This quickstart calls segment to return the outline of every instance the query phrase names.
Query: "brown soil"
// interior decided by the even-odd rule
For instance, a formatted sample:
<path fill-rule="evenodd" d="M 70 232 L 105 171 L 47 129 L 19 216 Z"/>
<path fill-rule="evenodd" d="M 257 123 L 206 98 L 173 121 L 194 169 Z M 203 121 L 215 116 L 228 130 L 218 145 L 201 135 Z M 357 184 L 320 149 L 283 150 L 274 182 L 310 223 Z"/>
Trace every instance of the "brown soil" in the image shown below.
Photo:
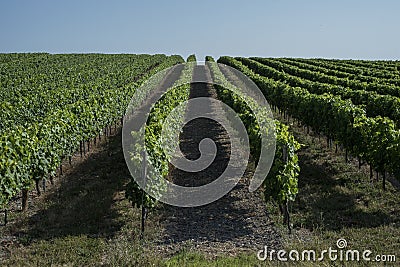
<path fill-rule="evenodd" d="M 250 193 L 248 189 L 248 182 L 251 177 L 253 168 L 249 165 L 245 174 L 235 188 L 222 198 L 205 206 L 190 208 L 175 207 L 167 205 L 160 206 L 159 211 L 162 217 L 162 234 L 158 240 L 156 248 L 159 253 L 170 255 L 184 249 L 205 253 L 212 256 L 221 254 L 228 255 L 235 255 L 241 252 L 247 251 L 255 253 L 265 246 L 276 249 L 281 246 L 280 237 L 268 215 L 260 191 Z M 184 172 L 178 169 L 172 169 L 170 175 L 175 184 L 186 186 L 197 186 L 208 183 L 219 177 L 227 165 L 230 157 L 230 142 L 228 134 L 223 127 L 213 120 L 201 118 L 186 124 L 180 136 L 180 146 L 183 153 L 188 159 L 197 159 L 200 155 L 198 145 L 201 140 L 207 137 L 212 139 L 216 143 L 218 151 L 214 162 L 206 169 L 197 173 Z M 203 97 L 217 98 L 216 91 L 211 84 L 196 83 L 192 84 L 190 98 Z M 210 104 L 209 110 L 224 118 L 224 111 L 220 105 L 214 105 Z M 193 75 L 210 75 L 203 66 L 197 66 Z"/>
<path fill-rule="evenodd" d="M 26 247 L 41 240 L 50 240 L 63 237 L 85 235 L 109 240 L 121 233 L 121 229 L 127 225 L 131 228 L 138 230 L 140 225 L 139 213 L 136 209 L 134 217 L 130 212 L 131 208 L 124 196 L 126 184 L 129 180 L 130 175 L 125 163 L 121 143 L 121 125 L 112 128 L 110 137 L 102 136 L 101 141 L 97 138 L 96 146 L 91 141 L 90 150 L 82 158 L 79 153 L 73 156 L 70 165 L 67 158 L 62 165 L 63 175 L 57 174 L 53 186 L 47 181 L 47 190 L 39 197 L 34 189 L 29 192 L 28 211 L 21 212 L 21 199 L 17 198 L 9 203 L 9 225 L 0 227 L 0 259 L 8 258 L 10 254 L 22 247 Z M 149 242 L 146 246 L 148 250 L 168 256 L 184 249 L 205 253 L 213 257 L 220 254 L 233 255 L 246 251 L 254 253 L 266 245 L 270 248 L 281 248 L 281 239 L 267 213 L 261 192 L 249 193 L 248 188 L 248 180 L 251 176 L 253 169 L 250 164 L 243 178 L 233 190 L 216 202 L 198 208 L 186 208 L 174 207 L 160 203 L 155 211 L 150 212 L 146 225 L 147 238 Z M 207 183 L 217 178 L 226 167 L 230 154 L 230 141 L 226 131 L 217 123 L 208 119 L 197 119 L 186 125 L 180 137 L 180 147 L 188 159 L 196 159 L 199 155 L 198 147 L 199 141 L 206 137 L 213 139 L 217 145 L 218 153 L 215 160 L 210 167 L 200 173 L 186 173 L 180 170 L 172 169 L 170 175 L 174 183 L 189 186 L 196 186 Z M 215 90 L 211 84 L 192 84 L 190 98 L 203 96 L 217 98 Z M 181 69 L 175 71 L 164 81 L 165 85 L 171 85 L 179 76 Z M 219 106 L 210 106 L 210 111 L 223 116 L 223 109 Z M 202 66 L 196 66 L 195 75 L 209 75 Z"/>

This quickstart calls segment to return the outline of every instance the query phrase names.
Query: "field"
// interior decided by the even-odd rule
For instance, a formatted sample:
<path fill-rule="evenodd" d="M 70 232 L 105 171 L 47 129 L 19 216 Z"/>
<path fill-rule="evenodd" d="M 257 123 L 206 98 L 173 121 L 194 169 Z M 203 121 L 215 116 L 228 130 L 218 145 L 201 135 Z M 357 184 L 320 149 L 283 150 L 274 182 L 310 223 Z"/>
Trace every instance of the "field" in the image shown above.
<path fill-rule="evenodd" d="M 206 57 L 206 64 L 198 64 L 194 54 L 185 59 L 178 55 L 82 54 L 27 53 L 23 54 L 0 54 L 0 264 L 6 266 L 283 266 L 295 264 L 301 266 L 398 266 L 400 243 L 400 61 L 384 61 L 284 58 Z M 193 188 L 209 184 L 224 175 L 229 166 L 235 166 L 224 182 L 237 181 L 220 199 L 198 206 L 191 204 L 209 197 L 194 190 L 181 206 L 168 205 L 154 196 L 164 197 L 168 183 Z M 190 164 L 202 164 L 201 159 L 214 152 L 211 163 L 198 171 L 179 168 L 172 161 L 173 157 L 168 151 L 181 151 Z M 346 254 L 346 250 L 360 250 L 360 260 L 331 259 L 327 253 L 321 262 L 317 257 L 330 248 Z M 288 252 L 316 250 L 316 260 L 282 260 L 279 250 Z M 127 126 L 142 119 L 145 145 L 141 145 L 137 133 Z M 228 112 L 233 112 L 242 123 L 246 139 L 237 131 L 238 124 Z M 204 151 L 203 140 L 212 140 L 216 151 Z M 254 192 L 249 192 L 260 172 L 262 179 Z M 370 249 L 369 260 L 363 259 L 361 253 Z M 200 110 L 203 115 L 191 120 L 187 119 Z M 268 252 L 263 260 L 259 258 L 267 247 Z M 126 147 L 127 136 L 133 138 Z M 268 164 L 269 172 L 261 172 Z M 196 100 L 205 99 L 200 106 Z"/>

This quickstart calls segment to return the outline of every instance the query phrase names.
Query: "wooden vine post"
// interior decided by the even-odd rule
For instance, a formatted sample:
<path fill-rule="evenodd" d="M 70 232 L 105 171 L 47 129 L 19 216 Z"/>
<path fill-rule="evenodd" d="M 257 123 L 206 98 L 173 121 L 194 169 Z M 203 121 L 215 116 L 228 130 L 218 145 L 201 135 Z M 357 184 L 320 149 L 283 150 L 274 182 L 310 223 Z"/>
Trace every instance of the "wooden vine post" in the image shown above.
<path fill-rule="evenodd" d="M 283 208 L 281 206 L 281 211 L 283 215 L 284 219 L 284 224 L 286 224 L 288 229 L 289 234 L 291 234 L 291 226 L 289 208 L 289 202 L 286 198 Z M 282 152 L 283 160 L 284 164 L 287 164 L 288 160 L 289 160 L 288 149 L 286 145 L 284 145 L 283 148 L 283 154 Z"/>
<path fill-rule="evenodd" d="M 22 211 L 26 211 L 28 203 L 28 191 L 27 189 L 23 189 L 22 192 Z"/>
<path fill-rule="evenodd" d="M 145 191 L 146 190 L 142 189 L 142 196 L 141 219 L 141 233 L 140 238 L 141 240 L 144 238 L 145 224 L 146 217 L 147 213 L 147 209 L 145 203 Z M 142 152 L 142 175 L 144 183 L 143 184 L 143 185 L 145 189 L 146 184 L 147 172 L 147 161 L 146 150 L 145 148 Z"/>
<path fill-rule="evenodd" d="M 6 207 L 4 210 L 4 226 L 6 226 L 8 222 L 8 211 Z"/>

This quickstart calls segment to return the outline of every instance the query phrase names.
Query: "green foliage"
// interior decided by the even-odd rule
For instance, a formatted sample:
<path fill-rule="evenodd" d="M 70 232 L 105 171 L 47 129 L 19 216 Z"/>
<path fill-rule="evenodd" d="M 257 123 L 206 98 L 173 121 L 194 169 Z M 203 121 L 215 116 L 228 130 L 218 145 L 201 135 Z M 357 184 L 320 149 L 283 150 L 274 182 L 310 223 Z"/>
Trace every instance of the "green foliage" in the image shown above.
<path fill-rule="evenodd" d="M 147 175 L 145 178 L 146 188 L 145 192 L 140 188 L 133 176 L 128 184 L 126 192 L 126 197 L 131 201 L 133 206 L 140 207 L 143 205 L 148 208 L 155 207 L 157 200 L 162 195 L 166 187 L 165 180 L 169 172 L 169 167 L 170 157 L 167 151 L 174 151 L 175 147 L 178 144 L 172 140 L 175 136 L 179 136 L 181 122 L 184 120 L 185 108 L 181 108 L 178 112 L 172 113 L 172 110 L 189 98 L 190 84 L 193 72 L 194 64 L 186 64 L 179 79 L 174 84 L 161 98 L 154 106 L 151 111 L 148 118 L 145 129 L 145 141 L 146 147 L 140 147 L 137 143 L 131 154 L 134 155 L 131 159 L 137 170 L 140 169 L 143 163 L 148 161 L 143 160 L 143 156 L 142 151 L 147 150 L 148 158 L 154 168 L 149 168 Z M 163 128 L 167 128 L 166 135 L 162 135 Z M 165 122 L 168 116 L 169 121 Z M 158 196 L 158 198 L 152 197 L 153 196 Z M 147 192 L 151 192 L 151 196 Z M 162 140 L 164 138 L 167 140 Z"/>
<path fill-rule="evenodd" d="M 317 132 L 322 133 L 340 143 L 347 149 L 354 154 L 365 160 L 379 172 L 388 171 L 398 175 L 400 168 L 400 151 L 399 147 L 400 141 L 400 134 L 395 122 L 387 118 L 377 117 L 368 117 L 365 110 L 365 106 L 359 106 L 355 105 L 349 100 L 344 100 L 340 96 L 326 93 L 318 94 L 311 93 L 308 89 L 301 87 L 296 87 L 288 85 L 286 81 L 282 83 L 281 78 L 272 74 L 268 74 L 262 64 L 242 59 L 239 61 L 230 57 L 221 57 L 218 61 L 238 69 L 248 76 L 260 87 L 270 104 L 271 104 L 289 112 L 293 117 L 312 127 Z M 277 75 L 291 78 L 283 73 L 275 73 Z M 241 62 L 248 63 L 249 67 Z M 297 77 L 298 80 L 303 80 Z"/>
<path fill-rule="evenodd" d="M 370 77 L 368 79 L 362 78 L 357 74 L 357 78 L 363 80 L 360 81 L 351 76 L 349 77 L 342 78 L 335 75 L 330 75 L 317 71 L 305 69 L 300 67 L 294 66 L 268 58 L 252 58 L 248 59 L 244 58 L 236 58 L 248 63 L 253 60 L 260 63 L 265 66 L 273 69 L 269 70 L 277 73 L 275 74 L 282 73 L 290 80 L 295 79 L 298 77 L 314 82 L 350 88 L 353 90 L 359 90 L 371 92 L 376 92 L 382 94 L 386 94 L 399 97 L 400 95 L 400 87 L 393 85 L 400 82 L 398 79 L 390 80 L 389 81 Z M 297 82 L 305 82 L 301 80 Z"/>
<path fill-rule="evenodd" d="M 294 137 L 289 131 L 288 126 L 285 125 L 276 121 L 276 130 L 277 134 L 276 136 L 277 148 L 274 159 L 274 162 L 268 175 L 264 182 L 264 193 L 266 200 L 272 199 L 284 205 L 287 201 L 294 201 L 298 191 L 298 176 L 300 172 L 300 168 L 298 162 L 298 158 L 295 152 L 301 147 Z"/>
<path fill-rule="evenodd" d="M 90 139 L 99 134 L 101 130 L 122 117 L 128 104 L 138 85 L 142 84 L 150 75 L 184 60 L 178 56 L 153 55 L 66 55 L 32 54 L 22 58 L 22 62 L 16 61 L 10 61 L 4 65 L 11 69 L 2 69 L 1 76 L 2 85 L 0 91 L 2 97 L 0 119 L 0 208 L 6 204 L 10 199 L 23 189 L 27 189 L 32 185 L 34 180 L 46 179 L 50 175 L 54 175 L 63 157 L 74 154 L 80 142 Z"/>
<path fill-rule="evenodd" d="M 195 54 L 190 54 L 192 55 L 189 55 L 186 61 L 187 62 L 197 62 L 197 60 Z"/>
<path fill-rule="evenodd" d="M 215 62 L 214 58 L 210 56 L 206 56 L 205 58 L 206 62 Z"/>
<path fill-rule="evenodd" d="M 296 152 L 300 147 L 300 145 L 289 131 L 287 126 L 269 117 L 265 107 L 260 107 L 256 101 L 228 82 L 216 64 L 209 64 L 215 81 L 224 86 L 217 85 L 216 87 L 219 98 L 225 103 L 235 110 L 245 125 L 249 137 L 251 154 L 258 160 L 261 150 L 261 132 L 271 130 L 270 123 L 275 124 L 276 152 L 271 169 L 263 183 L 264 193 L 266 201 L 273 200 L 280 204 L 285 204 L 289 201 L 294 201 L 295 197 L 298 192 L 298 188 L 297 181 L 300 169 Z M 257 117 L 261 117 L 264 122 L 263 124 L 258 123 Z"/>
<path fill-rule="evenodd" d="M 235 58 L 245 65 L 259 74 L 287 84 L 294 87 L 300 87 L 306 89 L 311 93 L 316 94 L 322 94 L 326 93 L 339 96 L 343 99 L 349 99 L 355 104 L 361 106 L 365 109 L 367 116 L 373 117 L 380 116 L 392 118 L 400 127 L 400 95 L 400 88 L 395 87 L 391 84 L 379 85 L 380 90 L 375 86 L 382 81 L 374 79 L 369 83 L 352 80 L 348 78 L 344 79 L 324 74 L 319 72 L 301 68 L 296 66 L 292 66 L 276 60 L 261 58 Z"/>

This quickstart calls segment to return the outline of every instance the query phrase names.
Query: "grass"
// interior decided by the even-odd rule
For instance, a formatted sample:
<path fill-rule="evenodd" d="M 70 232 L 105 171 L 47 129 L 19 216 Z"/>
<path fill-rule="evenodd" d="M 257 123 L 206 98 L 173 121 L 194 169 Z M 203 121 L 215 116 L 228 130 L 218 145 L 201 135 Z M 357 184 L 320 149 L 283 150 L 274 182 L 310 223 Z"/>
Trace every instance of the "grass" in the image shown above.
<path fill-rule="evenodd" d="M 192 249 L 183 250 L 169 258 L 151 250 L 151 243 L 157 236 L 160 229 L 159 214 L 150 214 L 147 224 L 146 241 L 140 242 L 139 237 L 140 214 L 138 210 L 133 210 L 130 204 L 124 197 L 124 187 L 129 176 L 125 168 L 120 145 L 120 136 L 117 135 L 105 143 L 85 160 L 72 168 L 55 188 L 36 200 L 32 212 L 24 214 L 15 212 L 11 214 L 9 226 L 0 228 L 0 235 L 5 236 L 17 236 L 17 242 L 0 245 L 0 265 L 9 266 L 197 266 L 287 266 L 294 263 L 259 261 L 255 253 L 232 256 L 218 256 L 213 258 Z M 375 254 L 398 254 L 400 250 L 400 193 L 388 183 L 386 192 L 382 190 L 380 183 L 370 181 L 367 166 L 358 171 L 357 164 L 344 163 L 344 152 L 335 153 L 332 149 L 326 149 L 325 140 L 305 134 L 301 128 L 292 123 L 292 129 L 298 140 L 305 145 L 299 153 L 301 172 L 299 179 L 299 194 L 291 209 L 293 228 L 293 234 L 289 236 L 285 227 L 278 223 L 278 228 L 284 240 L 284 250 L 293 250 L 314 249 L 318 251 L 329 247 L 336 248 L 336 241 L 340 238 L 346 238 L 349 249 L 369 249 Z M 325 261 L 316 263 L 304 261 L 295 263 L 300 266 L 383 266 L 377 263 L 368 264 L 364 262 L 350 263 Z M 266 207 L 276 222 L 281 222 L 281 217 L 276 206 L 269 202 Z M 386 266 L 397 266 L 393 263 Z"/>
<path fill-rule="evenodd" d="M 297 139 L 305 145 L 299 153 L 301 172 L 299 179 L 299 194 L 295 202 L 292 206 L 292 221 L 295 234 L 288 236 L 284 227 L 280 229 L 285 239 L 285 246 L 287 250 L 293 249 L 300 250 L 313 248 L 319 251 L 324 248 L 336 248 L 336 241 L 341 238 L 345 238 L 348 244 L 347 249 L 370 250 L 375 254 L 396 254 L 400 251 L 400 196 L 398 190 L 388 183 L 386 191 L 383 190 L 380 182 L 371 182 L 367 165 L 358 170 L 356 162 L 346 163 L 344 159 L 344 151 L 337 153 L 332 148 L 327 148 L 325 139 L 305 134 L 302 128 L 291 122 L 291 129 Z M 279 215 L 276 208 L 270 203 L 266 205 L 271 210 L 275 220 L 279 220 Z M 353 264 L 358 267 L 364 263 L 363 262 Z"/>
<path fill-rule="evenodd" d="M 93 266 L 95 262 L 101 262 L 102 252 L 105 246 L 104 241 L 100 239 L 90 238 L 86 236 L 68 236 L 61 238 L 57 238 L 47 241 L 43 240 L 33 243 L 26 247 L 21 248 L 13 253 L 9 260 L 4 263 L 4 264 L 12 266 L 88 266 Z"/>
<path fill-rule="evenodd" d="M 319 252 L 330 247 L 337 250 L 336 243 L 338 239 L 343 238 L 347 240 L 347 249 L 356 249 L 361 252 L 367 249 L 371 250 L 374 256 L 378 254 L 396 255 L 396 262 L 388 263 L 384 266 L 399 266 L 400 236 L 400 192 L 388 183 L 387 190 L 383 191 L 380 182 L 371 182 L 369 176 L 368 169 L 365 165 L 360 171 L 356 162 L 346 164 L 343 150 L 337 153 L 333 150 L 326 147 L 325 139 L 308 135 L 294 123 L 290 123 L 292 131 L 300 142 L 304 145 L 299 154 L 301 169 L 301 174 L 299 178 L 299 194 L 291 209 L 292 222 L 294 230 L 292 235 L 288 235 L 286 227 L 278 223 L 278 228 L 284 239 L 284 247 L 286 251 L 295 250 L 300 251 L 312 249 Z M 211 260 L 201 254 L 184 251 L 165 262 L 170 266 L 291 266 L 294 262 L 259 261 L 254 254 L 246 254 L 233 257 L 221 257 Z M 324 262 L 313 262 L 305 261 L 295 262 L 295 266 L 383 266 L 385 263 L 369 262 L 349 262 L 341 261 L 332 262 L 326 256 Z M 277 207 L 272 203 L 268 203 L 267 208 L 275 221 L 281 223 L 282 219 Z"/>

